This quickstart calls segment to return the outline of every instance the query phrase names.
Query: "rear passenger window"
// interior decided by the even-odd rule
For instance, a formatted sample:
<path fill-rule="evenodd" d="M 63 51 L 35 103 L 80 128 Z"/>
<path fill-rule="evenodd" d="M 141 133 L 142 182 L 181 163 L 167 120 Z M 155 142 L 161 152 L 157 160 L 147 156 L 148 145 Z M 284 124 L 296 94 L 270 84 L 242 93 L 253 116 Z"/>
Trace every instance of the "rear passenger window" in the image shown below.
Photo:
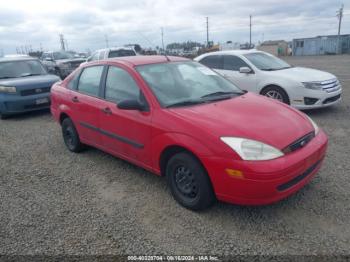
<path fill-rule="evenodd" d="M 80 70 L 76 72 L 72 79 L 68 82 L 67 86 L 69 89 L 76 90 L 77 88 L 79 77 L 81 71 Z"/>
<path fill-rule="evenodd" d="M 224 58 L 224 68 L 225 70 L 240 71 L 238 70 L 242 67 L 249 67 L 241 58 L 231 55 L 225 55 Z"/>
<path fill-rule="evenodd" d="M 88 94 L 94 96 L 98 96 L 101 77 L 103 69 L 103 66 L 94 66 L 92 67 L 88 67 L 84 69 L 80 76 L 78 85 L 78 89 L 80 92 Z"/>
<path fill-rule="evenodd" d="M 106 82 L 105 99 L 109 100 L 117 103 L 123 100 L 136 99 L 140 99 L 140 90 L 133 78 L 129 74 L 129 73 L 122 69 L 117 67 L 110 66 L 108 72 Z"/>
<path fill-rule="evenodd" d="M 199 61 L 202 64 L 210 68 L 217 69 L 223 69 L 222 57 L 217 55 L 211 55 L 209 56 L 208 56 Z"/>

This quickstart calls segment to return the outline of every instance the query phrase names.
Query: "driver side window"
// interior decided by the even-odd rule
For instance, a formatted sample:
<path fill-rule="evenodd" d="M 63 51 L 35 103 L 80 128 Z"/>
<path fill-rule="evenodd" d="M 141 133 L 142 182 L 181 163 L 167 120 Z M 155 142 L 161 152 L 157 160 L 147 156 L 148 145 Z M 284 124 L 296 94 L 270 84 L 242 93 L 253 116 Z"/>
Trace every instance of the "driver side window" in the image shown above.
<path fill-rule="evenodd" d="M 108 70 L 106 81 L 105 95 L 105 99 L 113 102 L 118 103 L 124 100 L 138 100 L 140 97 L 140 90 L 138 86 L 134 80 L 127 71 L 117 67 L 110 66 Z"/>
<path fill-rule="evenodd" d="M 249 65 L 240 58 L 236 56 L 230 55 L 224 55 L 224 70 L 240 71 L 238 70 L 242 67 L 249 67 L 250 69 Z"/>

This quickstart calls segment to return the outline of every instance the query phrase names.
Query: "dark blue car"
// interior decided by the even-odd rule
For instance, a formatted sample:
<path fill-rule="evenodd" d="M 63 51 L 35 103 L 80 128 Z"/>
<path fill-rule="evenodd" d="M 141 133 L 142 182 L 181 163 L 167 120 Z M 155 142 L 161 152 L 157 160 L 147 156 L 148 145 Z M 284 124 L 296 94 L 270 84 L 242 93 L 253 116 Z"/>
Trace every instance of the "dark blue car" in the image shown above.
<path fill-rule="evenodd" d="M 19 113 L 47 108 L 50 106 L 50 91 L 51 87 L 55 82 L 60 81 L 59 76 L 48 74 L 44 67 L 38 59 L 30 57 L 13 57 L 11 58 L 0 58 L 0 118 L 2 119 L 9 115 Z"/>

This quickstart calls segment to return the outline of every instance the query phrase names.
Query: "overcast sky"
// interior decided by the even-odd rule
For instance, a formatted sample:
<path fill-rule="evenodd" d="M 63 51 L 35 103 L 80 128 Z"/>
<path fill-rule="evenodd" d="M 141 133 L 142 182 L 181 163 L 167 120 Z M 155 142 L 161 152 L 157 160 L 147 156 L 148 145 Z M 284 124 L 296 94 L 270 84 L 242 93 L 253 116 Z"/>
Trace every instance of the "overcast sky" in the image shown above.
<path fill-rule="evenodd" d="M 118 46 L 130 43 L 139 43 L 142 47 L 161 46 L 161 27 L 164 28 L 164 44 L 191 40 L 203 43 L 206 41 L 206 26 L 205 17 L 209 16 L 210 40 L 217 42 L 225 42 L 229 40 L 236 42 L 249 42 L 249 14 L 253 16 L 252 38 L 254 43 L 264 40 L 291 39 L 301 37 L 308 37 L 329 34 L 336 34 L 338 23 L 336 12 L 343 2 L 345 6 L 342 30 L 342 34 L 350 34 L 350 0 L 295 0 L 291 1 L 277 0 L 182 0 L 58 0 L 32 0 L 28 1 L 12 0 L 0 0 L 0 52 L 9 53 L 16 53 L 16 46 L 31 45 L 32 49 L 39 49 L 41 44 L 44 50 L 55 50 L 60 48 L 59 41 L 59 33 L 65 34 L 69 49 L 84 51 L 88 48 L 92 50 L 106 47 L 105 35 L 107 34 L 110 46 Z"/>

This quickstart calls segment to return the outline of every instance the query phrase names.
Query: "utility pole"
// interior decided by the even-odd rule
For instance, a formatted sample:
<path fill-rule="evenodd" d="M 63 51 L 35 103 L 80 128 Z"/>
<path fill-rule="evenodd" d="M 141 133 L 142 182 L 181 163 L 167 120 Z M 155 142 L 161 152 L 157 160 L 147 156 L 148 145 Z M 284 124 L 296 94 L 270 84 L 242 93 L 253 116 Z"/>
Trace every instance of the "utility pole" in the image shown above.
<path fill-rule="evenodd" d="M 64 35 L 62 34 L 59 35 L 60 38 L 61 50 L 65 51 L 66 49 L 65 48 L 65 44 Z"/>
<path fill-rule="evenodd" d="M 251 39 L 252 37 L 252 15 L 250 15 L 250 32 L 249 45 L 249 49 L 251 49 L 252 43 Z"/>
<path fill-rule="evenodd" d="M 206 25 L 207 39 L 207 46 L 209 49 L 209 17 L 206 17 Z"/>
<path fill-rule="evenodd" d="M 105 34 L 105 36 L 106 48 L 109 48 L 109 42 L 107 34 Z"/>
<path fill-rule="evenodd" d="M 339 21 L 338 28 L 338 46 L 337 50 L 338 52 L 336 53 L 340 54 L 341 52 L 341 43 L 340 38 L 341 26 L 343 14 L 344 4 L 342 4 L 340 8 L 337 12 L 337 16 Z"/>
<path fill-rule="evenodd" d="M 163 52 L 165 52 L 164 43 L 164 34 L 163 27 L 161 27 L 161 32 L 162 46 Z"/>

